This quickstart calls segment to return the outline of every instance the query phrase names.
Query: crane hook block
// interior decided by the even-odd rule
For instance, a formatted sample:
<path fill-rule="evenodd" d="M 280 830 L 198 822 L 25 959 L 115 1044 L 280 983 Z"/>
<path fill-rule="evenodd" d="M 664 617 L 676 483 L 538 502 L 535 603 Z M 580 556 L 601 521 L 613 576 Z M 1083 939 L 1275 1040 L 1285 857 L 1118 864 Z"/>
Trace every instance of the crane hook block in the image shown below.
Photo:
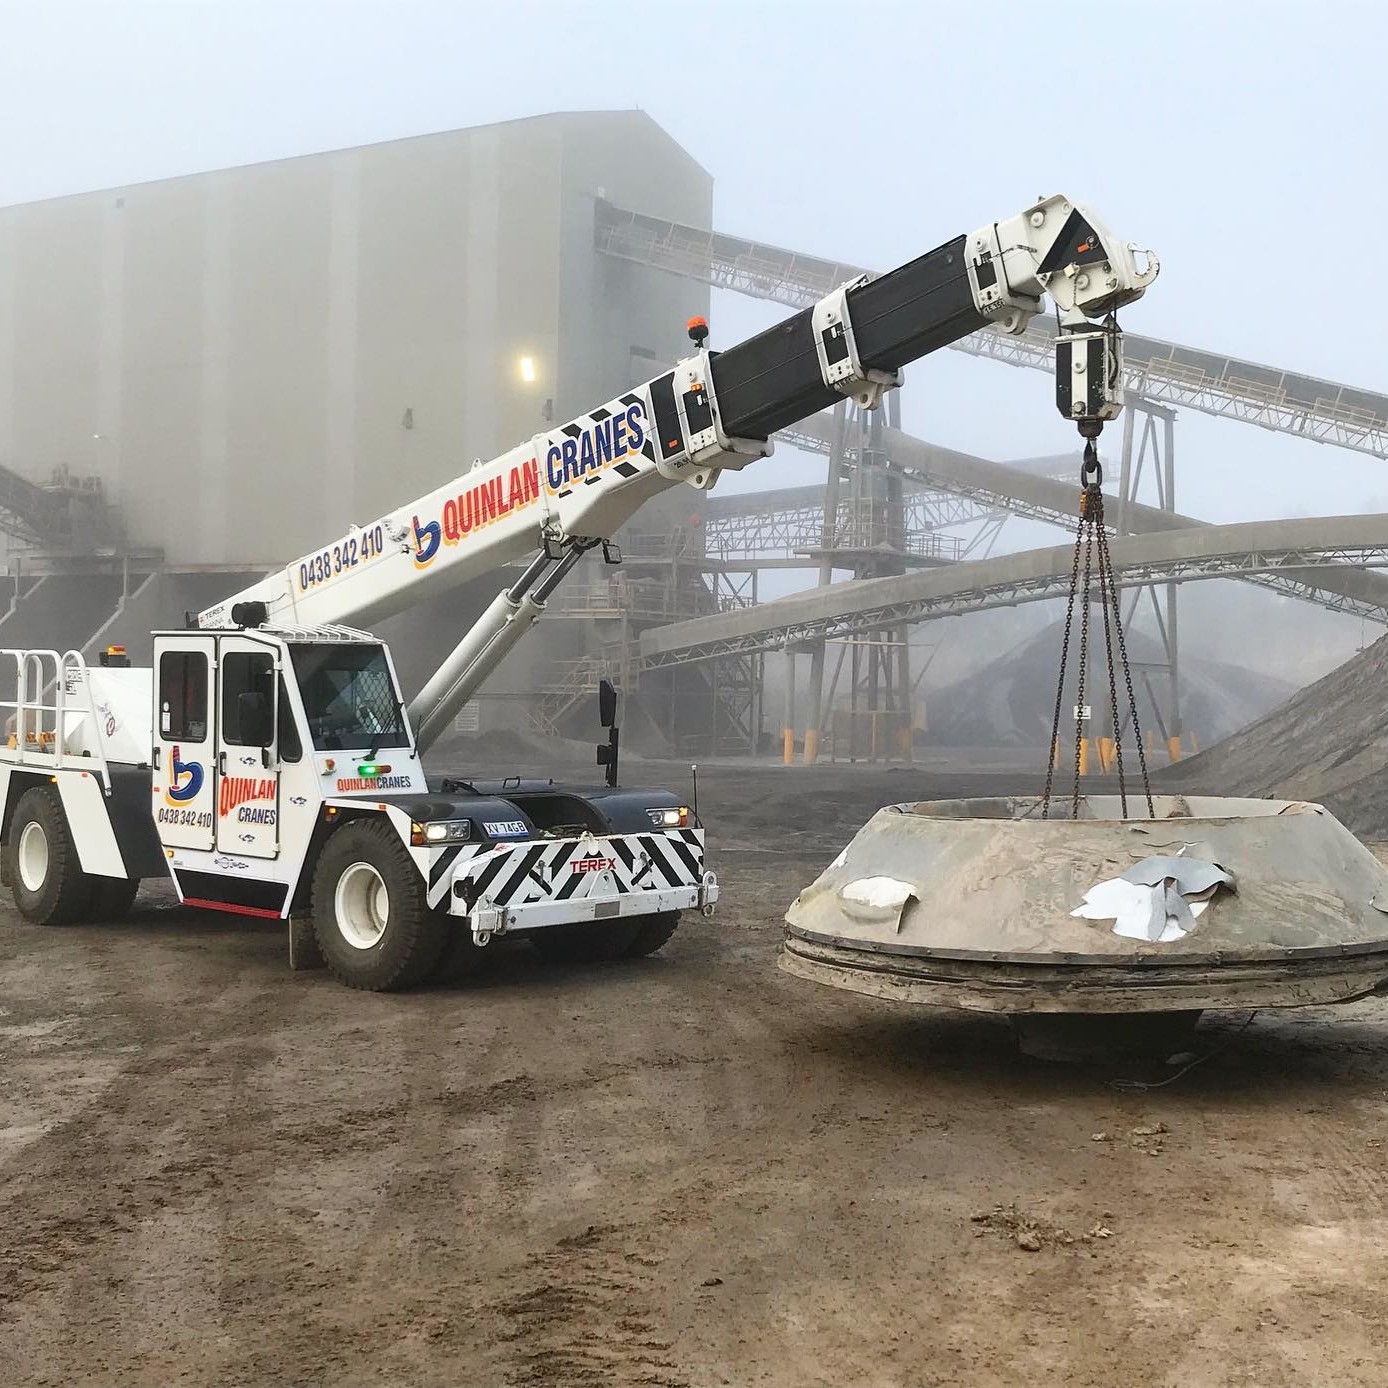
<path fill-rule="evenodd" d="M 1061 415 L 1080 424 L 1081 434 L 1088 438 L 1097 434 L 1103 422 L 1117 417 L 1122 407 L 1122 356 L 1121 333 L 1114 324 L 1089 331 L 1062 332 L 1056 341 L 1056 401 Z"/>
<path fill-rule="evenodd" d="M 876 409 L 887 390 L 899 387 L 904 379 L 900 370 L 888 371 L 866 367 L 860 358 L 852 323 L 849 294 L 868 282 L 869 276 L 863 275 L 840 286 L 815 304 L 812 311 L 812 327 L 821 376 L 825 386 L 854 400 L 861 408 Z"/>

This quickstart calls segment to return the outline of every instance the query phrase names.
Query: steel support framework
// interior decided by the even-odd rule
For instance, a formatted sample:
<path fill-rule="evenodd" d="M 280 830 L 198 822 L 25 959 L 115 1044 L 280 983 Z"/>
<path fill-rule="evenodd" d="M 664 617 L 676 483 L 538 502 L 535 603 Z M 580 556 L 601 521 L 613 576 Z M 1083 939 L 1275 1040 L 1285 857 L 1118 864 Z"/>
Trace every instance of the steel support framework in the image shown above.
<path fill-rule="evenodd" d="M 957 589 L 939 594 L 927 594 L 797 619 L 777 620 L 774 603 L 763 606 L 764 627 L 754 631 L 701 641 L 691 635 L 687 646 L 643 653 L 642 666 L 652 668 L 848 637 L 888 627 L 1055 598 L 1068 591 L 1070 547 L 1032 553 L 1054 556 L 1055 571 L 971 585 L 962 582 Z M 1115 554 L 1114 567 L 1118 587 L 1127 589 L 1158 584 L 1264 575 L 1275 580 L 1284 570 L 1304 571 L 1339 566 L 1388 567 L 1388 540 L 1383 543 L 1259 548 L 1236 553 L 1134 560 Z M 1341 610 L 1363 616 L 1368 606 L 1346 596 Z M 1388 619 L 1382 606 L 1371 608 L 1378 621 Z"/>
<path fill-rule="evenodd" d="M 1156 508 L 1175 516 L 1175 411 L 1142 399 L 1128 399 L 1123 417 L 1122 446 L 1116 524 L 1118 535 L 1129 534 L 1128 519 L 1135 503 L 1139 504 L 1144 480 L 1151 479 Z M 1134 667 L 1154 709 L 1162 742 L 1174 760 L 1181 755 L 1182 726 L 1179 648 L 1179 584 L 1169 581 L 1159 590 L 1156 586 L 1134 589 L 1123 622 L 1130 632 L 1139 608 L 1145 606 L 1150 613 L 1164 659 L 1158 662 L 1144 662 Z M 1159 699 L 1152 685 L 1152 670 L 1163 670 L 1166 675 L 1166 699 Z M 1109 729 L 1115 737 L 1123 730 Z"/>
<path fill-rule="evenodd" d="M 1133 395 L 1388 459 L 1388 396 L 1309 376 L 1130 333 L 1125 336 L 1125 385 Z M 632 212 L 599 202 L 595 224 L 595 249 L 617 258 L 666 270 L 717 287 L 796 308 L 807 307 L 847 280 L 865 272 L 859 267 Z M 1014 336 L 987 329 L 951 344 L 954 349 L 1021 367 L 1053 371 L 1054 325 L 1038 315 L 1023 334 Z"/>
<path fill-rule="evenodd" d="M 775 561 L 811 566 L 819 549 L 840 550 L 867 548 L 884 541 L 872 538 L 874 521 L 866 506 L 852 497 L 839 501 L 836 518 L 826 526 L 823 503 L 774 511 L 753 510 L 747 514 L 706 517 L 704 525 L 704 552 L 707 558 L 728 565 L 770 566 Z M 915 560 L 930 563 L 954 562 L 962 558 L 968 542 L 959 536 L 939 534 L 934 527 L 935 506 L 921 494 L 922 505 L 910 496 L 902 502 L 901 552 Z M 972 520 L 986 514 L 964 502 L 960 508 Z"/>
<path fill-rule="evenodd" d="M 956 494 L 976 502 L 981 512 L 1004 513 L 1069 529 L 1075 524 L 1074 503 L 1078 489 L 1065 488 L 1065 505 L 1059 504 L 1060 493 L 1049 479 L 1032 477 L 998 463 L 942 449 L 898 432 L 886 436 L 884 444 L 890 464 L 918 486 Z M 1241 573 L 1234 576 L 1252 584 L 1341 613 L 1388 625 L 1388 610 L 1377 600 L 1360 601 L 1351 595 L 1318 586 L 1313 578 L 1299 579 L 1294 574 Z M 828 453 L 830 432 L 828 424 L 809 421 L 797 432 L 784 431 L 779 436 L 814 452 Z M 1164 511 L 1171 528 L 1204 526 L 1206 522 Z M 934 469 L 929 461 L 935 455 L 952 465 Z M 1131 521 L 1135 501 L 1130 498 L 1126 523 Z M 903 452 L 919 460 L 908 463 L 900 460 Z M 1046 494 L 1026 496 L 1013 488 Z M 1138 529 L 1129 523 L 1130 534 Z M 1383 591 L 1388 602 L 1388 586 Z M 1318 566 L 1333 570 L 1333 565 Z"/>

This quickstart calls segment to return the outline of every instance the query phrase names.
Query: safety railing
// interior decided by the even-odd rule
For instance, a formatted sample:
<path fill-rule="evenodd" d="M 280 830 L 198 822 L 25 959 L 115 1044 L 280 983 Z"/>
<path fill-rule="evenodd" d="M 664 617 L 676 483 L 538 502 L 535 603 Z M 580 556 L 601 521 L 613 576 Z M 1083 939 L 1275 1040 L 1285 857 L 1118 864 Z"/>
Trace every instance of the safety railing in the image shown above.
<path fill-rule="evenodd" d="M 103 731 L 92 702 L 86 662 L 80 653 L 72 649 L 60 654 L 54 649 L 0 649 L 0 723 L 4 736 L 0 759 L 13 764 L 51 770 L 75 767 L 99 776 L 105 788 L 111 787 Z"/>

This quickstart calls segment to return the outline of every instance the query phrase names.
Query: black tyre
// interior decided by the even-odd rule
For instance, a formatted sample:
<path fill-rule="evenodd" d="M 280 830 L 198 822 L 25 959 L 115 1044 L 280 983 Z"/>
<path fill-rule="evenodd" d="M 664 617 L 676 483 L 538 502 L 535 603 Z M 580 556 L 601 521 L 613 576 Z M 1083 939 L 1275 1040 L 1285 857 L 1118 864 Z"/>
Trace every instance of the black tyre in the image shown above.
<path fill-rule="evenodd" d="M 113 922 L 121 919 L 127 915 L 134 901 L 140 885 L 139 879 L 98 877 L 91 878 L 92 886 L 91 919 L 98 922 Z"/>
<path fill-rule="evenodd" d="M 428 908 L 424 883 L 407 851 L 389 822 L 376 816 L 350 821 L 332 834 L 323 848 L 313 875 L 312 910 L 315 939 L 330 971 L 347 986 L 372 991 L 395 991 L 420 984 L 437 965 L 447 939 L 445 920 Z"/>
<path fill-rule="evenodd" d="M 78 853 L 55 785 L 32 787 L 21 796 L 14 813 L 4 848 L 7 874 L 19 913 L 32 923 L 47 925 L 71 924 L 88 917 L 92 900 L 92 880 L 81 868 Z"/>
<path fill-rule="evenodd" d="M 662 948 L 671 938 L 678 928 L 681 917 L 681 912 L 674 911 L 638 918 L 635 938 L 626 952 L 628 957 L 645 957 Z"/>
<path fill-rule="evenodd" d="M 471 930 L 465 921 L 459 918 L 442 915 L 442 920 L 445 933 L 445 943 L 437 963 L 429 978 L 432 983 L 451 984 L 461 982 L 472 976 L 476 971 L 483 951 L 474 943 Z"/>
<path fill-rule="evenodd" d="M 588 963 L 615 960 L 627 954 L 633 945 L 637 927 L 634 921 L 615 920 L 610 922 L 588 922 L 536 930 L 530 934 L 531 943 L 544 960 L 559 963 Z"/>

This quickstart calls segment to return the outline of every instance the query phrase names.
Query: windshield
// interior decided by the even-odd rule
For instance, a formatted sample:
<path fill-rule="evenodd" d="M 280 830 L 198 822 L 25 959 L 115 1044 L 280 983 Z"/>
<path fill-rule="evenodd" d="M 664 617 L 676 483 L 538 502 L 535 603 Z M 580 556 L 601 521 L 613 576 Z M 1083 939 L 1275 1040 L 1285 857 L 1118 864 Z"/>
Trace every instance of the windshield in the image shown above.
<path fill-rule="evenodd" d="M 383 649 L 378 645 L 320 645 L 292 643 L 289 648 L 315 750 L 333 750 L 408 746 L 395 688 Z"/>

